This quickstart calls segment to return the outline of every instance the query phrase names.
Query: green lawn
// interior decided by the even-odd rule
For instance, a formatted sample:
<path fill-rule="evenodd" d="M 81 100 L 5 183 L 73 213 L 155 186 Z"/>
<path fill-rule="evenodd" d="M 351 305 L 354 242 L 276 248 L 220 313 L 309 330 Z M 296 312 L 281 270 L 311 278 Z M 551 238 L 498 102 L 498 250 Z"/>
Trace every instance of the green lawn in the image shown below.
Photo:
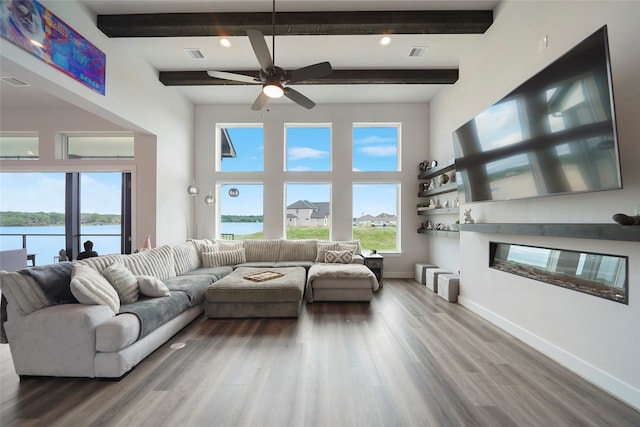
<path fill-rule="evenodd" d="M 362 248 L 368 250 L 372 249 L 381 250 L 393 250 L 396 246 L 396 227 L 392 226 L 382 227 L 357 226 L 353 228 L 353 238 L 360 240 Z M 287 238 L 292 240 L 299 239 L 312 239 L 329 240 L 329 229 L 326 227 L 287 227 Z M 236 235 L 234 240 L 257 239 L 263 239 L 263 232 L 246 235 Z"/>

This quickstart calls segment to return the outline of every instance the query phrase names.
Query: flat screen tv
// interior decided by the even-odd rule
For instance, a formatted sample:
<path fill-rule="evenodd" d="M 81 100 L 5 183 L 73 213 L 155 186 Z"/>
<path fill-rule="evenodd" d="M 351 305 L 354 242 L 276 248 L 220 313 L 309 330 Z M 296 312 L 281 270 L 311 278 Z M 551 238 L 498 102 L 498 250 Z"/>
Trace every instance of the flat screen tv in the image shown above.
<path fill-rule="evenodd" d="M 606 26 L 604 26 L 496 103 L 453 132 L 453 141 L 460 203 L 519 199 L 563 194 L 622 189 Z"/>

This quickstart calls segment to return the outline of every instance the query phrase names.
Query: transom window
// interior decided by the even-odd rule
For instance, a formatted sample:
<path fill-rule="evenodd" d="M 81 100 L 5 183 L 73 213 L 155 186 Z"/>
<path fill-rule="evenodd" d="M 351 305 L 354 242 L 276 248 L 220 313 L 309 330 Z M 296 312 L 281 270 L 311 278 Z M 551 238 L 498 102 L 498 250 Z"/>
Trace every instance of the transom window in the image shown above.
<path fill-rule="evenodd" d="M 66 159 L 133 159 L 135 155 L 134 150 L 134 136 L 130 133 L 121 133 L 107 134 L 102 133 L 98 134 L 63 134 L 63 149 L 61 158 Z"/>
<path fill-rule="evenodd" d="M 225 172 L 238 171 L 248 172 L 264 170 L 264 131 L 261 124 L 253 124 L 239 125 L 217 125 L 217 142 L 216 146 L 217 158 L 217 170 Z"/>
<path fill-rule="evenodd" d="M 37 160 L 39 157 L 39 136 L 38 132 L 2 132 L 0 135 L 0 158 L 8 160 Z"/>
<path fill-rule="evenodd" d="M 354 124 L 353 129 L 353 171 L 400 171 L 400 158 L 399 154 L 400 144 L 400 124 Z"/>
<path fill-rule="evenodd" d="M 311 125 L 285 124 L 286 146 L 286 171 L 331 171 L 331 129 L 330 125 Z"/>

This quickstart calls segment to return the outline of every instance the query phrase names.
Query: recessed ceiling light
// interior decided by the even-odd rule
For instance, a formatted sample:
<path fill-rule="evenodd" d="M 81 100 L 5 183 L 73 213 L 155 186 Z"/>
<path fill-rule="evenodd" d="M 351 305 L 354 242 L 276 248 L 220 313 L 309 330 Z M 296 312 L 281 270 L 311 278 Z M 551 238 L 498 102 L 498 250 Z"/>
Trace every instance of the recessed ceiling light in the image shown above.
<path fill-rule="evenodd" d="M 391 41 L 391 38 L 388 36 L 383 36 L 380 40 L 380 44 L 384 46 L 389 45 Z"/>
<path fill-rule="evenodd" d="M 224 47 L 230 47 L 231 45 L 231 43 L 229 39 L 225 38 L 221 38 L 220 40 L 220 44 Z"/>

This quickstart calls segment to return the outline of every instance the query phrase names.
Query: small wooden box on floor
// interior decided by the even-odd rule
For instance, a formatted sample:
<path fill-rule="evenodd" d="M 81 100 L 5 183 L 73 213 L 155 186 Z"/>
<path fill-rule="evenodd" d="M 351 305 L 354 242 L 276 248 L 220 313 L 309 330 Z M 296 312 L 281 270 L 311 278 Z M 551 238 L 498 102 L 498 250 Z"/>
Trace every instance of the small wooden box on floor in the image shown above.
<path fill-rule="evenodd" d="M 431 264 L 427 263 L 419 263 L 415 264 L 415 280 L 424 285 L 426 284 L 426 269 L 429 268 L 438 268 L 438 266 L 436 265 Z"/>
<path fill-rule="evenodd" d="M 451 274 L 452 272 L 448 270 L 440 268 L 426 268 L 426 287 L 430 290 L 437 293 L 438 291 L 438 276 L 441 274 Z"/>
<path fill-rule="evenodd" d="M 437 292 L 440 297 L 450 302 L 457 302 L 457 298 L 459 291 L 459 275 L 455 274 L 439 274 L 438 277 L 438 288 Z"/>

